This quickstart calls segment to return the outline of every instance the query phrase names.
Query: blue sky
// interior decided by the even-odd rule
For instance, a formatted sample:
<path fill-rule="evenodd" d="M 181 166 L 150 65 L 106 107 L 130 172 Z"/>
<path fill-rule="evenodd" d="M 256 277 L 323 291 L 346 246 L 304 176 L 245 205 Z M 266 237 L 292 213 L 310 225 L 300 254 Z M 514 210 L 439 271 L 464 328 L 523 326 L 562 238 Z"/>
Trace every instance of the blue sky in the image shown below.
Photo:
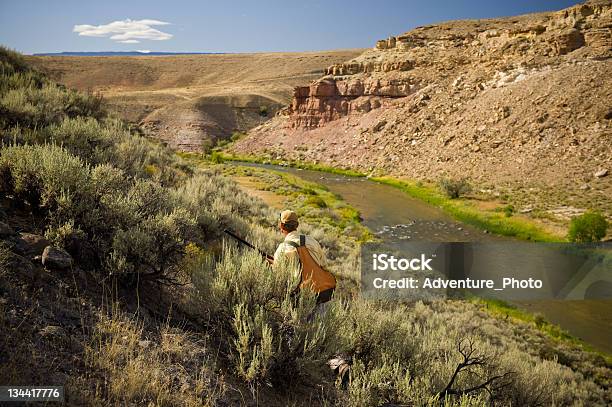
<path fill-rule="evenodd" d="M 498 17 L 565 8 L 577 2 L 560 0 L 522 0 L 506 1 L 484 0 L 439 0 L 419 1 L 415 0 L 291 1 L 262 0 L 256 1 L 236 0 L 214 1 L 199 0 L 147 1 L 140 0 L 68 1 L 0 0 L 0 43 L 25 53 L 72 51 L 119 51 L 142 50 L 178 52 L 241 52 L 296 51 L 372 47 L 376 40 L 408 31 L 416 26 L 456 19 Z"/>

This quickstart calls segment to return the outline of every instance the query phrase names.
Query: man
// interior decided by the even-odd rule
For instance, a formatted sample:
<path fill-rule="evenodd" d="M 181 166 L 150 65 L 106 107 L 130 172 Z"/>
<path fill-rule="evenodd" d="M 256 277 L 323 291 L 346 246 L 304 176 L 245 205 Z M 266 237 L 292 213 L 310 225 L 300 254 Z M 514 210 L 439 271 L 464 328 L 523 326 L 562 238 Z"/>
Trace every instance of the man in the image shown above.
<path fill-rule="evenodd" d="M 274 255 L 275 262 L 282 256 L 289 256 L 294 258 L 299 261 L 301 270 L 300 281 L 296 291 L 301 289 L 308 288 L 314 291 L 317 295 L 317 305 L 328 302 L 332 297 L 333 292 L 336 286 L 336 281 L 333 275 L 324 269 L 325 261 L 325 255 L 320 245 L 314 238 L 304 235 L 300 235 L 297 231 L 299 224 L 298 217 L 296 213 L 290 210 L 286 210 L 280 213 L 279 228 L 285 239 L 278 247 Z"/>
<path fill-rule="evenodd" d="M 278 261 L 281 256 L 293 256 L 300 264 L 301 271 L 300 282 L 296 290 L 307 287 L 313 290 L 317 295 L 316 306 L 307 319 L 310 323 L 316 315 L 321 316 L 325 314 L 336 285 L 335 277 L 323 268 L 325 264 L 325 255 L 319 243 L 312 237 L 298 234 L 297 230 L 299 223 L 297 214 L 289 209 L 280 213 L 279 228 L 285 239 L 278 247 L 274 255 L 274 261 Z M 349 374 L 352 358 L 341 355 L 336 355 L 326 363 L 338 375 L 343 387 L 346 388 L 350 378 Z"/>

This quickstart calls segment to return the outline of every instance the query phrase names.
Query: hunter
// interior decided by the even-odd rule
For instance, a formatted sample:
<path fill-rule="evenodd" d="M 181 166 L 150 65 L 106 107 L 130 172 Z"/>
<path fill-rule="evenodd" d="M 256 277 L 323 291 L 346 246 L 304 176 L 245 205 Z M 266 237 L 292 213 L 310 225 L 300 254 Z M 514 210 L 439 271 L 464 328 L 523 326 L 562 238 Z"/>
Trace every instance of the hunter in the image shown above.
<path fill-rule="evenodd" d="M 296 290 L 297 293 L 301 289 L 308 288 L 312 289 L 317 295 L 317 299 L 316 303 L 319 312 L 324 312 L 325 307 L 324 304 L 331 300 L 336 284 L 336 279 L 331 273 L 324 269 L 325 263 L 325 254 L 319 243 L 313 238 L 303 234 L 299 234 L 297 230 L 299 225 L 298 216 L 294 211 L 286 210 L 280 213 L 279 228 L 284 237 L 284 241 L 280 243 L 274 255 L 275 262 L 282 256 L 292 256 L 300 263 L 300 281 Z"/>
<path fill-rule="evenodd" d="M 300 280 L 295 293 L 301 289 L 310 288 L 317 294 L 316 307 L 307 318 L 310 322 L 316 314 L 321 315 L 325 314 L 336 285 L 336 279 L 332 274 L 324 269 L 325 263 L 325 254 L 320 245 L 314 238 L 297 232 L 299 223 L 297 214 L 289 209 L 280 213 L 279 228 L 284 237 L 284 241 L 280 243 L 274 255 L 274 262 L 282 256 L 293 256 L 299 262 L 301 271 Z M 352 358 L 339 354 L 328 360 L 327 364 L 333 371 L 339 375 L 342 384 L 345 388 L 350 378 L 349 374 Z"/>

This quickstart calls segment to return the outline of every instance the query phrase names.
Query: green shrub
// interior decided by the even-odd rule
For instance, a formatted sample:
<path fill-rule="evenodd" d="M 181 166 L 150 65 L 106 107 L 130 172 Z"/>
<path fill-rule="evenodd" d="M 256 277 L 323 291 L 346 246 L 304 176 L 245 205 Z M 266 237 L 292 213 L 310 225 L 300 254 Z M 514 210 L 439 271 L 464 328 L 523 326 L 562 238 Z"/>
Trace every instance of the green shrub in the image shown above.
<path fill-rule="evenodd" d="M 573 218 L 570 224 L 568 234 L 568 241 L 581 243 L 594 242 L 600 241 L 607 234 L 608 223 L 605 217 L 601 213 L 593 211 L 588 211 L 582 215 Z"/>
<path fill-rule="evenodd" d="M 210 137 L 211 136 L 204 135 L 204 137 L 202 140 L 200 145 L 201 151 L 204 155 L 210 154 L 213 148 L 215 143 L 213 141 Z"/>
<path fill-rule="evenodd" d="M 229 140 L 225 139 L 218 139 L 216 142 L 215 148 L 219 148 L 219 149 L 224 147 L 228 145 L 229 144 Z"/>
<path fill-rule="evenodd" d="M 152 217 L 145 218 L 136 225 L 128 229 L 118 230 L 113 237 L 112 248 L 107 266 L 112 274 L 138 274 L 141 278 L 172 283 L 178 271 L 178 264 L 181 259 L 185 245 L 192 234 L 195 222 L 192 216 L 184 210 L 178 209 L 169 214 L 159 213 Z"/>
<path fill-rule="evenodd" d="M 238 375 L 248 382 L 265 379 L 268 374 L 273 361 L 274 351 L 273 345 L 274 337 L 271 326 L 267 321 L 267 316 L 263 307 L 257 307 L 254 315 L 250 315 L 248 308 L 245 304 L 240 304 L 235 307 L 233 322 L 235 335 L 234 344 L 238 355 L 237 366 L 236 367 Z"/>
<path fill-rule="evenodd" d="M 90 117 L 79 117 L 75 118 L 65 118 L 61 123 L 52 125 L 47 130 L 47 134 L 44 134 L 46 140 L 65 147 L 73 154 L 82 158 L 93 164 L 97 164 L 111 161 L 113 159 L 112 154 L 114 144 L 121 139 L 122 134 L 124 130 L 117 126 L 103 124 L 99 121 Z"/>
<path fill-rule="evenodd" d="M 318 208 L 327 208 L 327 205 L 324 199 L 317 195 L 311 195 L 306 198 L 305 203 L 307 205 L 309 205 Z"/>
<path fill-rule="evenodd" d="M 291 289 L 297 284 L 295 264 L 282 262 L 270 268 L 256 251 L 239 252 L 225 245 L 219 261 L 215 263 L 211 258 L 193 251 L 188 265 L 189 273 L 196 288 L 196 300 L 200 307 L 222 321 L 231 321 L 231 325 L 225 327 L 225 334 L 234 353 L 233 361 L 236 372 L 245 381 L 255 383 L 269 382 L 278 385 L 292 382 L 302 374 L 324 362 L 325 358 L 332 352 L 333 336 L 326 328 L 329 324 L 328 316 L 308 322 L 307 318 L 314 306 L 314 297 L 305 292 L 295 303 L 290 296 Z"/>
<path fill-rule="evenodd" d="M 317 192 L 313 189 L 309 187 L 306 187 L 302 189 L 301 192 L 302 193 L 306 195 L 317 195 Z"/>
<path fill-rule="evenodd" d="M 390 402 L 402 405 L 440 405 L 440 399 L 445 399 L 444 405 L 490 405 L 494 401 L 500 405 L 559 405 L 570 404 L 579 400 L 585 404 L 601 402 L 602 393 L 596 394 L 594 383 L 571 373 L 569 369 L 554 362 L 544 361 L 521 350 L 525 337 L 518 333 L 514 324 L 492 319 L 469 304 L 461 301 L 438 301 L 427 305 L 419 302 L 410 307 L 391 303 L 357 300 L 342 307 L 335 306 L 331 325 L 338 334 L 336 351 L 354 356 L 347 391 L 340 394 L 340 404 L 352 406 L 375 406 Z M 465 355 L 470 355 L 467 359 L 478 361 L 474 365 L 461 367 L 455 380 L 451 383 L 454 371 L 466 360 Z M 449 385 L 455 392 L 473 388 L 464 395 L 442 394 Z M 486 389 L 479 386 L 492 379 L 491 385 Z"/>
<path fill-rule="evenodd" d="M 172 199 L 172 191 L 155 181 L 139 179 L 133 180 L 126 178 L 124 171 L 109 164 L 98 165 L 91 170 L 90 166 L 64 149 L 55 145 L 27 145 L 4 148 L 0 157 L 0 170 L 1 190 L 15 200 L 28 203 L 35 212 L 43 215 L 47 222 L 46 235 L 59 246 L 67 247 L 69 242 L 94 238 L 93 242 L 99 251 L 100 258 L 110 266 L 113 272 L 133 272 L 166 280 L 173 272 L 180 258 L 185 240 L 194 236 L 195 218 Z"/>
<path fill-rule="evenodd" d="M 60 122 L 65 117 L 87 116 L 96 117 L 102 117 L 101 101 L 99 97 L 82 94 L 74 91 L 67 91 L 54 84 L 45 84 L 40 88 L 19 88 L 10 90 L 0 98 L 0 110 L 3 114 L 4 120 L 10 125 L 17 124 L 31 126 L 44 126 Z"/>
<path fill-rule="evenodd" d="M 509 204 L 495 210 L 503 212 L 506 217 L 510 217 L 515 213 L 515 209 L 513 205 Z"/>
<path fill-rule="evenodd" d="M 91 172 L 91 181 L 96 195 L 101 199 L 106 196 L 110 196 L 120 191 L 126 191 L 131 184 L 124 171 L 109 164 L 101 164 L 93 168 Z"/>
<path fill-rule="evenodd" d="M 72 155 L 62 148 L 54 145 L 36 146 L 14 146 L 3 149 L 0 158 L 0 173 L 2 177 L 2 189 L 9 194 L 15 194 L 16 198 L 27 202 L 35 208 L 47 208 L 51 210 L 57 209 L 60 202 L 64 204 L 71 203 L 75 205 L 87 205 L 90 190 L 89 175 L 90 168 L 79 158 Z"/>
<path fill-rule="evenodd" d="M 468 193 L 471 192 L 471 187 L 469 183 L 466 178 L 456 180 L 447 178 L 442 178 L 439 182 L 440 187 L 446 196 L 452 199 L 455 199 Z"/>
<path fill-rule="evenodd" d="M 10 74 L 20 72 L 25 72 L 29 70 L 29 67 L 21 54 L 13 50 L 7 48 L 3 46 L 0 46 L 0 60 L 3 64 L 0 74 L 8 76 Z"/>
<path fill-rule="evenodd" d="M 85 239 L 86 237 L 84 232 L 74 225 L 74 220 L 71 220 L 58 227 L 51 227 L 46 231 L 45 236 L 48 240 L 52 242 L 56 247 L 66 248 L 70 246 L 72 242 L 76 240 L 81 241 Z"/>
<path fill-rule="evenodd" d="M 261 105 L 259 109 L 259 115 L 263 117 L 267 117 L 268 115 L 268 107 L 264 105 Z"/>
<path fill-rule="evenodd" d="M 129 175 L 134 177 L 151 179 L 158 182 L 164 186 L 173 186 L 183 180 L 190 170 L 179 163 L 176 157 L 170 153 L 168 149 L 156 144 L 152 144 L 150 141 L 143 137 L 137 136 L 124 132 L 121 140 L 115 144 L 110 163 L 126 172 Z M 158 169 L 153 172 L 147 170 L 147 166 L 154 166 Z"/>
<path fill-rule="evenodd" d="M 212 163 L 219 164 L 224 162 L 222 155 L 222 154 L 216 151 L 212 151 L 210 155 L 210 160 Z"/>

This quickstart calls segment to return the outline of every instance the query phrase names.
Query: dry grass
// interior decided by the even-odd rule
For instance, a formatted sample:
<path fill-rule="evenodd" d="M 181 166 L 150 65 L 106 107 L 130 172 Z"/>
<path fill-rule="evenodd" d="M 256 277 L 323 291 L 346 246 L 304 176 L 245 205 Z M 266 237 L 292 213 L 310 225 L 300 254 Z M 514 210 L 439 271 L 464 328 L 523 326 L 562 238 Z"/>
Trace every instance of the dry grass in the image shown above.
<path fill-rule="evenodd" d="M 112 317 L 102 315 L 94 328 L 92 345 L 87 348 L 85 353 L 88 364 L 93 368 L 102 372 L 103 380 L 99 381 L 100 385 L 98 397 L 108 403 L 120 405 L 198 406 L 213 406 L 223 396 L 225 389 L 221 377 L 214 373 L 214 365 L 204 339 L 182 330 L 171 328 L 167 325 L 161 327 L 155 336 L 147 338 L 142 322 L 138 322 L 125 315 L 118 314 Z"/>

